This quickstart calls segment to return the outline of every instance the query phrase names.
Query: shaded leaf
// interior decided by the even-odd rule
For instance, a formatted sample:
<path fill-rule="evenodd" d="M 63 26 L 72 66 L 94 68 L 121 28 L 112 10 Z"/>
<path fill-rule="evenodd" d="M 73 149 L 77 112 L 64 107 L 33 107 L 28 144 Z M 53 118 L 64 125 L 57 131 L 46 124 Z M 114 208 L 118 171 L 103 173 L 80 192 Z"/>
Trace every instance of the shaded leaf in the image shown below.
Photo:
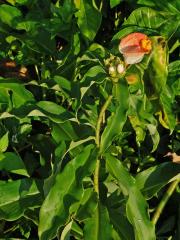
<path fill-rule="evenodd" d="M 132 226 L 127 219 L 123 214 L 116 210 L 111 209 L 109 210 L 110 218 L 110 219 L 119 236 L 120 236 L 122 240 L 134 240 L 134 234 Z"/>
<path fill-rule="evenodd" d="M 148 199 L 152 197 L 164 186 L 174 179 L 180 177 L 178 174 L 179 174 L 180 170 L 180 166 L 179 164 L 175 164 L 170 162 L 166 162 L 156 166 L 151 167 L 137 174 L 136 179 L 136 183 L 138 187 L 143 193 L 144 196 Z"/>
<path fill-rule="evenodd" d="M 109 154 L 106 154 L 106 161 L 108 169 L 111 175 L 117 180 L 119 185 L 121 189 L 125 195 L 128 195 L 128 198 L 126 206 L 127 211 L 127 216 L 132 225 L 133 225 L 135 234 L 137 240 L 147 239 L 151 240 L 155 240 L 155 232 L 153 224 L 150 221 L 149 217 L 147 213 L 147 203 L 145 199 L 137 187 L 135 180 L 128 172 L 123 166 L 119 160 Z"/>
<path fill-rule="evenodd" d="M 84 177 L 92 173 L 95 166 L 96 154 L 92 158 L 91 153 L 93 147 L 94 146 L 90 145 L 85 148 L 83 152 L 79 154 L 76 158 L 69 162 L 65 167 L 63 171 L 57 174 L 55 182 L 41 207 L 40 213 L 39 234 L 40 239 L 52 239 L 56 235 L 58 228 L 62 226 L 67 220 L 70 206 L 74 203 L 78 202 L 81 198 L 83 193 L 82 185 L 82 181 Z M 66 203 L 64 206 L 64 202 Z"/>

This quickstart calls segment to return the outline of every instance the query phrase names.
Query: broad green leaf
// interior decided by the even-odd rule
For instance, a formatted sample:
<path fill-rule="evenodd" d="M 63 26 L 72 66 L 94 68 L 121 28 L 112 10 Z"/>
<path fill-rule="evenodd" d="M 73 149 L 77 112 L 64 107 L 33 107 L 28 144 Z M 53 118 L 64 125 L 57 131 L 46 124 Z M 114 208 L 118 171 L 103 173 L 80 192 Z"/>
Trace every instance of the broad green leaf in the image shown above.
<path fill-rule="evenodd" d="M 137 174 L 136 179 L 136 183 L 138 187 L 143 193 L 144 196 L 148 199 L 152 197 L 164 186 L 176 178 L 180 177 L 179 175 L 180 171 L 180 165 L 174 163 L 168 162 L 155 166 L 151 167 Z"/>
<path fill-rule="evenodd" d="M 40 214 L 39 232 L 39 236 L 41 240 L 46 239 L 51 239 L 55 237 L 57 232 L 58 228 L 65 224 L 68 218 L 70 208 L 73 203 L 79 202 L 83 194 L 82 183 L 83 178 L 91 174 L 94 169 L 96 160 L 96 152 L 92 152 L 93 145 L 90 145 L 85 148 L 83 152 L 78 155 L 66 165 L 62 172 L 57 174 L 55 182 L 41 207 Z"/>
<path fill-rule="evenodd" d="M 13 105 L 14 107 L 18 107 L 28 102 L 34 102 L 34 98 L 31 92 L 27 90 L 26 89 L 23 85 L 17 82 L 13 82 L 10 80 L 6 79 L 6 80 L 1 78 L 0 81 L 0 89 L 4 90 L 5 91 L 12 91 L 12 99 Z"/>
<path fill-rule="evenodd" d="M 132 226 L 124 215 L 117 210 L 111 209 L 109 209 L 109 211 L 110 219 L 119 236 L 120 236 L 122 240 L 134 240 L 134 234 Z"/>
<path fill-rule="evenodd" d="M 124 79 L 120 79 L 118 83 L 115 84 L 115 94 L 114 92 L 115 98 L 118 103 L 116 107 L 115 112 L 112 113 L 108 120 L 107 126 L 105 128 L 102 134 L 101 138 L 100 147 L 100 151 L 103 152 L 110 146 L 112 141 L 113 141 L 114 137 L 121 133 L 122 130 L 127 118 L 128 103 L 129 97 L 128 87 Z"/>
<path fill-rule="evenodd" d="M 0 198 L 0 219 L 5 219 L 9 221 L 12 221 L 17 219 L 22 216 L 25 210 L 29 208 L 33 209 L 40 206 L 42 201 L 42 197 L 35 182 L 31 179 L 27 179 L 16 180 L 7 182 L 3 181 L 0 181 L 0 193 L 1 191 Z"/>
<path fill-rule="evenodd" d="M 174 100 L 174 97 L 179 95 L 180 89 L 180 60 L 176 60 L 176 61 L 171 62 L 168 67 L 168 79 L 167 83 L 170 88 L 171 88 L 172 92 L 171 91 L 172 100 Z"/>
<path fill-rule="evenodd" d="M 152 140 L 152 152 L 156 150 L 159 143 L 160 138 L 157 129 L 158 123 L 156 119 L 153 115 L 152 107 L 151 103 L 147 97 L 143 94 L 131 94 L 130 97 L 130 102 L 129 115 L 129 119 L 136 133 L 137 144 L 141 144 L 141 143 L 144 139 L 146 135 L 147 130 L 148 130 Z"/>
<path fill-rule="evenodd" d="M 7 150 L 9 142 L 8 134 L 10 133 L 6 132 L 0 139 L 0 152 L 5 152 Z"/>
<path fill-rule="evenodd" d="M 81 200 L 80 207 L 78 209 L 76 213 L 76 217 L 75 218 L 79 221 L 83 221 L 87 219 L 92 217 L 94 212 L 96 208 L 98 203 L 97 202 L 97 196 L 95 192 L 94 192 L 92 188 L 87 188 L 89 189 L 84 190 L 83 196 Z"/>
<path fill-rule="evenodd" d="M 155 233 L 153 224 L 150 221 L 149 217 L 147 213 L 147 204 L 145 199 L 137 187 L 135 180 L 128 172 L 123 166 L 121 162 L 116 158 L 110 155 L 111 154 L 106 154 L 106 159 L 107 167 L 111 175 L 117 180 L 119 185 L 121 189 L 125 195 L 128 195 L 128 199 L 126 207 L 127 209 L 127 216 L 134 228 L 136 239 L 137 240 L 147 239 L 148 240 L 155 240 Z"/>
<path fill-rule="evenodd" d="M 92 41 L 96 35 L 101 23 L 101 14 L 98 10 L 93 7 L 92 2 L 93 1 L 87 0 L 80 0 L 80 4 L 79 5 L 76 1 L 75 4 L 78 10 L 76 14 L 75 14 L 77 18 L 77 22 L 81 32 L 88 40 Z"/>
<path fill-rule="evenodd" d="M 150 7 L 156 8 L 158 10 L 163 10 L 169 12 L 176 13 L 174 14 L 179 14 L 180 12 L 180 4 L 178 0 L 173 0 L 166 2 L 166 3 L 165 5 L 163 0 L 155 1 L 157 0 L 138 0 L 138 4 L 142 4 Z"/>
<path fill-rule="evenodd" d="M 107 210 L 105 206 L 104 206 L 99 202 L 97 205 L 97 206 L 92 217 L 93 218 L 89 218 L 85 221 L 84 234 L 84 239 L 91 240 L 92 240 L 92 233 L 93 235 L 93 240 L 110 240 L 112 235 L 112 226 L 110 223 L 109 215 Z"/>
<path fill-rule="evenodd" d="M 36 104 L 39 110 L 53 121 L 58 123 L 66 121 L 68 119 L 73 118 L 73 115 L 71 113 L 61 106 L 53 102 L 47 101 L 41 101 Z"/>
<path fill-rule="evenodd" d="M 71 89 L 71 85 L 70 81 L 69 81 L 63 77 L 61 76 L 56 76 L 58 75 L 54 76 L 54 81 L 58 83 L 56 84 L 60 85 L 58 86 L 64 90 L 70 91 Z"/>
<path fill-rule="evenodd" d="M 102 67 L 103 66 L 97 65 L 99 66 L 94 66 L 87 71 L 84 76 L 81 82 L 82 82 L 81 85 L 80 92 L 81 90 L 81 99 L 82 99 L 90 87 L 94 84 L 102 84 L 102 83 L 105 79 L 107 75 L 105 71 Z"/>
<path fill-rule="evenodd" d="M 7 153 L 0 153 L 0 170 L 3 170 L 18 174 L 20 175 L 29 176 L 25 167 L 24 163 L 20 157 L 15 154 L 10 152 L 5 152 Z"/>
<path fill-rule="evenodd" d="M 135 180 L 130 174 L 127 170 L 122 164 L 121 162 L 111 155 L 109 154 L 105 154 L 107 167 L 108 170 L 113 177 L 118 180 L 118 184 L 119 184 L 125 196 L 126 195 L 130 192 L 131 187 L 135 185 Z"/>
<path fill-rule="evenodd" d="M 78 137 L 73 127 L 73 126 L 70 121 L 67 121 L 63 123 L 53 123 L 52 126 L 52 135 L 54 140 L 58 143 L 60 143 L 62 141 L 74 141 L 78 140 Z"/>
<path fill-rule="evenodd" d="M 119 3 L 121 3 L 122 0 L 110 0 L 110 7 L 112 8 L 116 7 Z"/>
<path fill-rule="evenodd" d="M 151 136 L 152 142 L 153 140 L 153 145 L 152 152 L 153 152 L 157 149 L 160 139 L 159 133 L 158 133 L 156 125 L 150 124 L 148 124 L 146 125 L 148 129 Z"/>
<path fill-rule="evenodd" d="M 135 239 L 138 240 L 146 239 L 147 240 L 155 240 L 156 238 L 155 234 L 155 230 L 154 226 L 151 222 L 148 215 L 147 210 L 148 206 L 146 201 L 145 200 L 145 199 L 141 193 L 136 186 L 132 186 L 132 187 L 129 192 L 129 195 L 126 207 L 127 216 L 132 225 L 133 225 L 135 234 Z"/>
<path fill-rule="evenodd" d="M 174 78 L 172 77 L 176 78 L 176 77 L 180 78 L 180 60 L 176 60 L 176 61 L 171 62 L 168 67 L 168 77 L 170 78 Z"/>
<path fill-rule="evenodd" d="M 166 85 L 168 73 L 168 54 L 167 43 L 165 39 L 161 37 L 152 37 L 151 39 L 153 47 L 153 50 L 150 64 L 148 70 L 150 80 L 152 85 L 153 85 L 155 93 L 155 95 L 160 93 L 164 88 Z"/>
<path fill-rule="evenodd" d="M 133 32 L 143 32 L 152 35 L 161 35 L 167 38 L 171 36 L 177 29 L 179 25 L 175 22 L 179 21 L 177 15 L 169 13 L 170 12 L 160 12 L 147 7 L 142 7 L 134 10 L 127 19 L 124 23 L 121 30 L 113 37 L 113 40 L 122 38 L 123 37 Z"/>
<path fill-rule="evenodd" d="M 21 11 L 17 9 L 17 8 L 6 4 L 2 4 L 1 6 L 0 4 L 0 20 L 4 23 L 10 26 L 11 27 L 15 27 L 16 23 L 18 22 L 18 19 L 22 17 Z"/>

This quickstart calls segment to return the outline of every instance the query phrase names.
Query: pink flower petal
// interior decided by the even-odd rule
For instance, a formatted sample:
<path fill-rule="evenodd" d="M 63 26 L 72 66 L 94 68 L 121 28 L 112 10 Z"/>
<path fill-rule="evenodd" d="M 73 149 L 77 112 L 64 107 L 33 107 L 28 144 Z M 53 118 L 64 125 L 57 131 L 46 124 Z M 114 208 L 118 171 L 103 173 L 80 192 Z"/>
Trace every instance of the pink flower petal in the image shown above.
<path fill-rule="evenodd" d="M 141 62 L 143 58 L 145 53 L 132 53 L 128 54 L 124 54 L 124 56 L 126 64 L 135 64 Z"/>
<path fill-rule="evenodd" d="M 122 39 L 119 45 L 119 50 L 123 55 L 125 59 L 126 64 L 135 64 L 141 62 L 144 56 L 144 54 L 148 54 L 151 50 L 151 42 L 145 34 L 136 32 L 138 33 L 132 33 L 128 35 Z"/>
<path fill-rule="evenodd" d="M 135 46 L 139 47 L 137 46 L 140 46 L 140 41 L 147 38 L 147 35 L 146 35 L 142 33 L 132 33 L 128 35 L 121 40 L 120 44 L 119 49 L 121 49 L 121 52 L 124 48 L 132 46 L 134 47 Z"/>

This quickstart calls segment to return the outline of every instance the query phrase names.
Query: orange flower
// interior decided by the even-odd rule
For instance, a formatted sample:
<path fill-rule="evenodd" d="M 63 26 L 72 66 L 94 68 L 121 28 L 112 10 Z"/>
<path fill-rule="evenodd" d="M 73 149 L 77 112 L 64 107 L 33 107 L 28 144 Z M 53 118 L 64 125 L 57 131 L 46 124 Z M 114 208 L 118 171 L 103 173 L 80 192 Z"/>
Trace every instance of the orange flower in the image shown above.
<path fill-rule="evenodd" d="M 133 64 L 141 62 L 145 54 L 149 54 L 152 48 L 151 40 L 145 34 L 136 32 L 138 33 L 132 33 L 123 38 L 120 42 L 119 49 L 119 50 L 123 55 L 125 59 L 126 64 Z"/>

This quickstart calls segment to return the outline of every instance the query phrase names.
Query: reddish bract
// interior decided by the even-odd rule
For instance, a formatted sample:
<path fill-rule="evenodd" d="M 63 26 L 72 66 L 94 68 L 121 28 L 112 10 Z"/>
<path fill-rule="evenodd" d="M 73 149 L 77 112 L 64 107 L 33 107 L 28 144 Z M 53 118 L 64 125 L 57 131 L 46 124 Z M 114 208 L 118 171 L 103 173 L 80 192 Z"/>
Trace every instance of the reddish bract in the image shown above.
<path fill-rule="evenodd" d="M 133 64 L 138 63 L 143 59 L 144 55 L 145 54 L 149 54 L 152 48 L 151 44 L 151 40 L 145 34 L 141 33 L 131 33 L 122 39 L 119 46 L 119 50 L 123 55 L 125 59 L 126 64 Z"/>

